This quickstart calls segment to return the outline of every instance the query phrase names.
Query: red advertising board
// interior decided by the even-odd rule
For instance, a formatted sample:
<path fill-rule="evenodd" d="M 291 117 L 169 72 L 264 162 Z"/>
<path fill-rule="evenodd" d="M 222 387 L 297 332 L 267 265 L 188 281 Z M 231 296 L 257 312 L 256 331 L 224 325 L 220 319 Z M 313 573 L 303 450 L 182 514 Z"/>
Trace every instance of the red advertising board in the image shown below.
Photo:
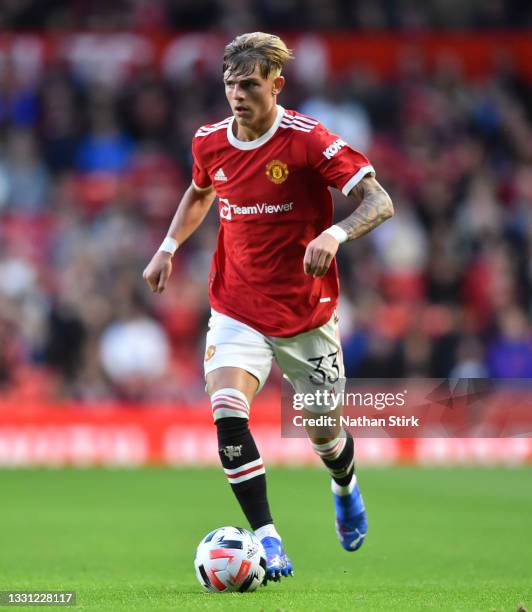
<path fill-rule="evenodd" d="M 130 467 L 148 465 L 191 466 L 219 465 L 216 437 L 208 402 L 191 407 L 145 406 L 140 408 L 115 404 L 92 406 L 70 404 L 51 407 L 39 405 L 0 406 L 0 467 L 41 466 L 54 467 L 125 466 Z M 356 441 L 357 462 L 362 465 L 413 464 L 447 465 L 452 464 L 494 464 L 515 465 L 532 462 L 532 438 L 362 438 Z M 258 397 L 252 409 L 251 426 L 261 452 L 267 464 L 288 465 L 319 463 L 305 438 L 281 438 L 279 397 L 273 395 Z"/>

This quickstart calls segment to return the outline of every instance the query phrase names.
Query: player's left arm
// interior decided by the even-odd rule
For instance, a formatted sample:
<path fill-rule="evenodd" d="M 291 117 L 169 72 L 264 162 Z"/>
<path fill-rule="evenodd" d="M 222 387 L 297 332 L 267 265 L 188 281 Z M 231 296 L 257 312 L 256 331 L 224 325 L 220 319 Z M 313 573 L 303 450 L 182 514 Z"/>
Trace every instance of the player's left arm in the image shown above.
<path fill-rule="evenodd" d="M 359 181 L 350 191 L 349 196 L 356 203 L 356 209 L 345 219 L 335 224 L 346 232 L 348 241 L 359 238 L 377 227 L 386 220 L 390 218 L 394 215 L 394 209 L 392 201 L 389 195 L 379 183 L 374 176 L 370 174 Z"/>
<path fill-rule="evenodd" d="M 335 225 L 346 234 L 345 240 L 353 240 L 361 237 L 377 227 L 386 220 L 392 217 L 394 213 L 393 203 L 388 194 L 375 178 L 373 174 L 368 174 L 353 187 L 349 194 L 349 198 L 355 201 L 356 208 L 349 216 Z M 325 231 L 308 244 L 306 250 L 304 258 L 304 270 L 306 274 L 310 274 L 316 278 L 322 278 L 326 274 L 342 240 Z"/>

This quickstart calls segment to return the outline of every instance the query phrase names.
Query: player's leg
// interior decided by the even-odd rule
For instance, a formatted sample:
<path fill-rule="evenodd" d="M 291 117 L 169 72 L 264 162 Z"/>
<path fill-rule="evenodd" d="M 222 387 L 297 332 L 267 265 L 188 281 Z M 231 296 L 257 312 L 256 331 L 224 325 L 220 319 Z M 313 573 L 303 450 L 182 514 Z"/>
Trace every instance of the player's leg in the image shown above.
<path fill-rule="evenodd" d="M 267 554 L 267 579 L 279 580 L 281 575 L 288 575 L 293 570 L 286 555 L 272 518 L 268 501 L 265 469 L 259 452 L 248 425 L 249 410 L 254 396 L 263 385 L 270 371 L 272 359 L 271 349 L 262 335 L 241 323 L 216 312 L 211 319 L 207 336 L 207 348 L 205 362 L 207 390 L 210 395 L 214 421 L 217 429 L 219 456 L 229 483 L 250 525 L 262 542 Z"/>
<path fill-rule="evenodd" d="M 242 368 L 222 367 L 208 373 L 206 377 L 208 393 L 211 399 L 214 422 L 217 429 L 218 451 L 223 468 L 229 483 L 252 529 L 256 530 L 266 525 L 274 525 L 267 498 L 265 469 L 259 452 L 248 426 L 249 409 L 253 398 L 258 388 L 258 380 Z"/>
<path fill-rule="evenodd" d="M 364 504 L 355 475 L 354 444 L 353 438 L 349 432 L 338 426 L 325 430 L 321 428 L 306 428 L 312 446 L 331 475 L 331 485 L 334 501 L 336 517 L 336 528 L 341 545 L 348 551 L 357 550 L 363 543 L 367 530 L 367 522 Z M 317 329 L 286 339 L 271 339 L 274 347 L 274 355 L 285 375 L 298 393 L 314 392 L 318 390 L 334 390 L 338 393 L 343 390 L 344 376 L 344 368 L 336 315 L 334 315 L 328 323 Z M 314 413 L 321 411 L 317 406 L 308 409 Z M 341 414 L 341 407 L 335 413 L 337 417 Z M 329 410 L 326 406 L 321 410 Z"/>
<path fill-rule="evenodd" d="M 358 550 L 363 543 L 367 530 L 367 520 L 363 501 L 358 484 L 355 472 L 354 457 L 354 441 L 349 431 L 342 430 L 336 438 L 326 440 L 325 438 L 310 437 L 312 447 L 321 459 L 331 475 L 331 487 L 334 499 L 336 518 L 336 528 L 341 545 L 348 551 Z"/>

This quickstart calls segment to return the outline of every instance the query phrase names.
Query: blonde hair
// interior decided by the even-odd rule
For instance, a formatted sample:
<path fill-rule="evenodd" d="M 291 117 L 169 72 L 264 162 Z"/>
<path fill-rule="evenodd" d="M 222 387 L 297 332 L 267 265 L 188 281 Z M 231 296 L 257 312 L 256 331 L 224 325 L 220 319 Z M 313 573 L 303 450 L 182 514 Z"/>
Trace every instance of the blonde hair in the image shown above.
<path fill-rule="evenodd" d="M 233 74 L 241 76 L 246 76 L 252 73 L 258 65 L 262 78 L 269 78 L 272 74 L 276 77 L 280 75 L 283 68 L 293 56 L 292 50 L 288 49 L 283 40 L 276 35 L 260 32 L 241 34 L 228 44 L 225 48 L 223 60 L 223 74 L 228 70 Z"/>

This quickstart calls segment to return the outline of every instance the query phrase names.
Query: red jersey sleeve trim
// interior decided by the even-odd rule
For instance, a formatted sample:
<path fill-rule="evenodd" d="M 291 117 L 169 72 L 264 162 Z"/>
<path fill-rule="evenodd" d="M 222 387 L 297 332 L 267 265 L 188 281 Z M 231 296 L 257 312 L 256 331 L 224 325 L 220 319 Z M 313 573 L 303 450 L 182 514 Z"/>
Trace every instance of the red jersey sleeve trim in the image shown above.
<path fill-rule="evenodd" d="M 342 188 L 342 193 L 346 196 L 348 196 L 350 191 L 355 185 L 359 183 L 362 178 L 368 174 L 371 173 L 375 174 L 375 170 L 370 164 L 359 169 L 345 184 Z"/>
<path fill-rule="evenodd" d="M 192 179 L 192 183 L 195 190 L 199 192 L 205 192 L 210 191 L 213 187 L 212 183 L 211 182 L 208 186 L 202 187 L 201 187 L 193 180 Z"/>

